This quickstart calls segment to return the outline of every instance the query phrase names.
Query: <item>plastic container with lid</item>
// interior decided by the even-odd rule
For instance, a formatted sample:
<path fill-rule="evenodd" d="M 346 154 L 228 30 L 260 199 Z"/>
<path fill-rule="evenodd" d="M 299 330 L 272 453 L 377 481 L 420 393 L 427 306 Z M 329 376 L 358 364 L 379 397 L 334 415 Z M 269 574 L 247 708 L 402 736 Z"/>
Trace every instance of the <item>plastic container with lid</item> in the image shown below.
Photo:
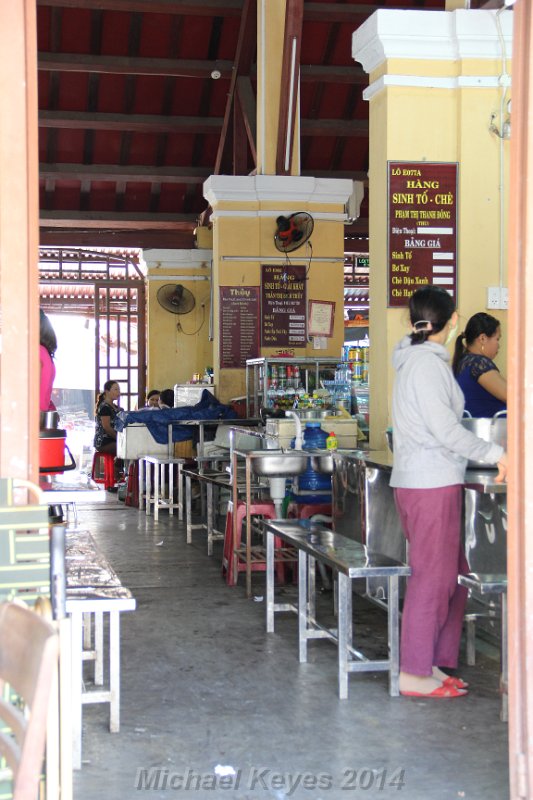
<path fill-rule="evenodd" d="M 309 491 L 316 491 L 331 490 L 331 479 L 329 475 L 318 473 L 311 466 L 311 460 L 309 459 L 307 468 L 302 474 L 298 476 L 298 485 L 300 490 Z M 303 450 L 326 449 L 327 432 L 322 429 L 320 421 L 311 421 L 306 423 L 303 434 Z"/>

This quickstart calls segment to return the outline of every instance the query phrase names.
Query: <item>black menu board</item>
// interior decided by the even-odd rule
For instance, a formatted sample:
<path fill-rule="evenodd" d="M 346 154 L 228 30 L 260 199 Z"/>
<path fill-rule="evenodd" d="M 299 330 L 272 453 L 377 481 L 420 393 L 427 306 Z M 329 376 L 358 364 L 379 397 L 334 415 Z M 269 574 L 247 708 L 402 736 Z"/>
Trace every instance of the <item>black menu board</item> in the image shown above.
<path fill-rule="evenodd" d="M 220 368 L 244 368 L 247 359 L 259 357 L 259 286 L 220 286 Z"/>
<path fill-rule="evenodd" d="M 306 347 L 306 266 L 285 264 L 279 265 L 270 265 L 264 264 L 261 269 L 261 342 L 263 347 Z"/>

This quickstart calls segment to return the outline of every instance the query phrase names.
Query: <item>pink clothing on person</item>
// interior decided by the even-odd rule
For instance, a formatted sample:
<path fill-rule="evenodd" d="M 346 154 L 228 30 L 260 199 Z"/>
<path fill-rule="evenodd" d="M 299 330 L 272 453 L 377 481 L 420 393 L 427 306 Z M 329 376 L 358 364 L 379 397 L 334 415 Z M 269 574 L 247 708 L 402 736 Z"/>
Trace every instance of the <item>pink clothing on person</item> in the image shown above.
<path fill-rule="evenodd" d="M 47 349 L 42 345 L 40 345 L 40 411 L 47 411 L 56 408 L 51 401 L 51 396 L 56 372 L 56 368 L 54 362 Z"/>
<path fill-rule="evenodd" d="M 400 658 L 400 670 L 419 676 L 431 676 L 433 666 L 451 668 L 457 667 L 462 626 L 468 590 L 458 584 L 458 574 L 465 574 L 470 571 L 461 545 L 462 485 L 452 485 L 433 489 L 417 489 L 395 488 L 394 495 L 404 533 L 409 543 L 409 564 L 412 572 L 408 580 L 402 615 Z"/>

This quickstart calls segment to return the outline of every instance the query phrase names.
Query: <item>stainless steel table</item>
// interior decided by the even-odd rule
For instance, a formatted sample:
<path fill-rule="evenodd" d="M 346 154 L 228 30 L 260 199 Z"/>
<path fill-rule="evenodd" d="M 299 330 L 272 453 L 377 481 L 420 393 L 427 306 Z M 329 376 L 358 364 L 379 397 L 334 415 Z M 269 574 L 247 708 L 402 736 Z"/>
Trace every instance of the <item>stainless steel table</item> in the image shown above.
<path fill-rule="evenodd" d="M 459 575 L 458 582 L 470 590 L 478 592 L 482 595 L 498 595 L 500 599 L 501 611 L 501 638 L 500 661 L 500 687 L 501 699 L 500 718 L 503 722 L 508 720 L 508 652 L 507 621 L 507 575 L 503 574 L 477 573 L 471 573 L 467 575 Z"/>
<path fill-rule="evenodd" d="M 263 522 L 267 537 L 267 587 L 266 624 L 267 632 L 274 632 L 274 612 L 297 609 L 287 604 L 275 604 L 274 599 L 274 535 L 298 550 L 298 599 L 299 661 L 304 664 L 307 660 L 307 640 L 317 638 L 326 638 L 336 642 L 338 651 L 338 691 L 340 700 L 348 698 L 348 674 L 352 672 L 373 671 L 389 671 L 389 692 L 391 696 L 399 696 L 399 607 L 398 577 L 410 575 L 410 567 L 381 554 L 369 552 L 366 547 L 318 525 L 303 526 L 302 522 L 276 520 Z M 385 576 L 388 582 L 388 659 L 368 659 L 353 647 L 352 603 L 352 579 Z M 315 599 L 315 561 L 321 562 L 333 569 L 338 578 L 337 601 L 337 629 L 326 628 L 317 621 Z"/>
<path fill-rule="evenodd" d="M 81 769 L 82 705 L 89 703 L 109 703 L 110 711 L 109 727 L 111 732 L 118 732 L 120 725 L 120 612 L 136 609 L 136 602 L 129 590 L 122 585 L 117 575 L 97 547 L 88 531 L 68 530 L 66 536 L 65 556 L 66 574 L 66 611 L 71 621 L 71 695 L 70 699 L 72 726 L 73 758 L 73 768 Z M 104 632 L 103 613 L 109 613 L 108 678 L 108 689 L 104 689 Z M 86 659 L 94 661 L 94 679 L 95 689 L 87 692 L 83 680 L 83 663 Z M 91 641 L 92 634 L 89 617 L 94 615 L 94 642 Z"/>
<path fill-rule="evenodd" d="M 224 539 L 225 533 L 216 529 L 214 525 L 214 495 L 215 489 L 225 489 L 236 492 L 238 497 L 246 492 L 246 483 L 241 480 L 239 474 L 236 481 L 232 481 L 231 475 L 226 471 L 199 472 L 187 469 L 183 469 L 181 473 L 185 481 L 186 534 L 187 544 L 192 544 L 192 530 L 207 530 L 207 548 L 208 556 L 212 555 L 213 549 L 213 541 Z M 201 485 L 205 485 L 207 494 L 206 522 L 192 523 L 192 480 L 198 481 Z M 267 484 L 254 484 L 251 491 L 264 491 L 269 489 Z"/>

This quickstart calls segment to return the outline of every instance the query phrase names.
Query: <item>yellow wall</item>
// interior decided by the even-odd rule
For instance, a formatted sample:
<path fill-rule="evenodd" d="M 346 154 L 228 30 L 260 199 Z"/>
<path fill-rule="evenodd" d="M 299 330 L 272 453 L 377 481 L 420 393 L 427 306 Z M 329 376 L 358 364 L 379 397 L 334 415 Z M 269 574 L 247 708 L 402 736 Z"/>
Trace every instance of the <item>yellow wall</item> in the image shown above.
<path fill-rule="evenodd" d="M 147 311 L 147 390 L 173 388 L 176 383 L 190 382 L 194 373 L 204 373 L 205 366 L 213 366 L 213 347 L 208 338 L 211 304 L 210 295 L 211 281 L 210 252 L 206 252 L 206 258 L 203 262 L 196 257 L 196 267 L 182 266 L 180 262 L 194 264 L 195 256 L 187 257 L 188 251 L 163 251 L 146 251 L 145 256 L 148 266 Z M 181 284 L 193 293 L 196 303 L 192 311 L 184 315 L 176 315 L 161 307 L 157 299 L 157 291 L 168 283 L 172 285 Z M 189 276 L 203 278 L 200 280 L 185 280 Z M 161 261 L 155 258 L 161 254 Z"/>
<path fill-rule="evenodd" d="M 383 432 L 390 423 L 390 403 L 393 380 L 391 354 L 397 342 L 410 329 L 407 309 L 387 309 L 388 285 L 387 238 L 388 228 L 387 161 L 438 162 L 458 162 L 458 200 L 457 252 L 459 331 L 463 330 L 470 315 L 486 309 L 502 322 L 502 350 L 497 360 L 503 375 L 506 370 L 507 311 L 487 309 L 487 287 L 500 285 L 500 252 L 505 253 L 506 217 L 508 178 L 509 141 L 501 140 L 489 130 L 492 112 L 497 113 L 496 123 L 501 131 L 500 105 L 503 90 L 497 86 L 436 88 L 432 86 L 387 85 L 370 94 L 370 143 L 369 166 L 370 208 L 370 338 L 372 350 L 370 406 L 371 447 L 383 447 Z M 413 75 L 423 78 L 436 75 L 453 78 L 459 75 L 495 77 L 494 84 L 502 69 L 501 62 L 495 59 L 472 59 L 457 61 L 395 58 L 384 62 L 370 74 L 370 88 L 378 78 Z M 500 207 L 500 155 L 503 163 L 503 219 Z M 504 263 L 502 273 L 502 284 L 507 287 L 507 271 Z"/>

